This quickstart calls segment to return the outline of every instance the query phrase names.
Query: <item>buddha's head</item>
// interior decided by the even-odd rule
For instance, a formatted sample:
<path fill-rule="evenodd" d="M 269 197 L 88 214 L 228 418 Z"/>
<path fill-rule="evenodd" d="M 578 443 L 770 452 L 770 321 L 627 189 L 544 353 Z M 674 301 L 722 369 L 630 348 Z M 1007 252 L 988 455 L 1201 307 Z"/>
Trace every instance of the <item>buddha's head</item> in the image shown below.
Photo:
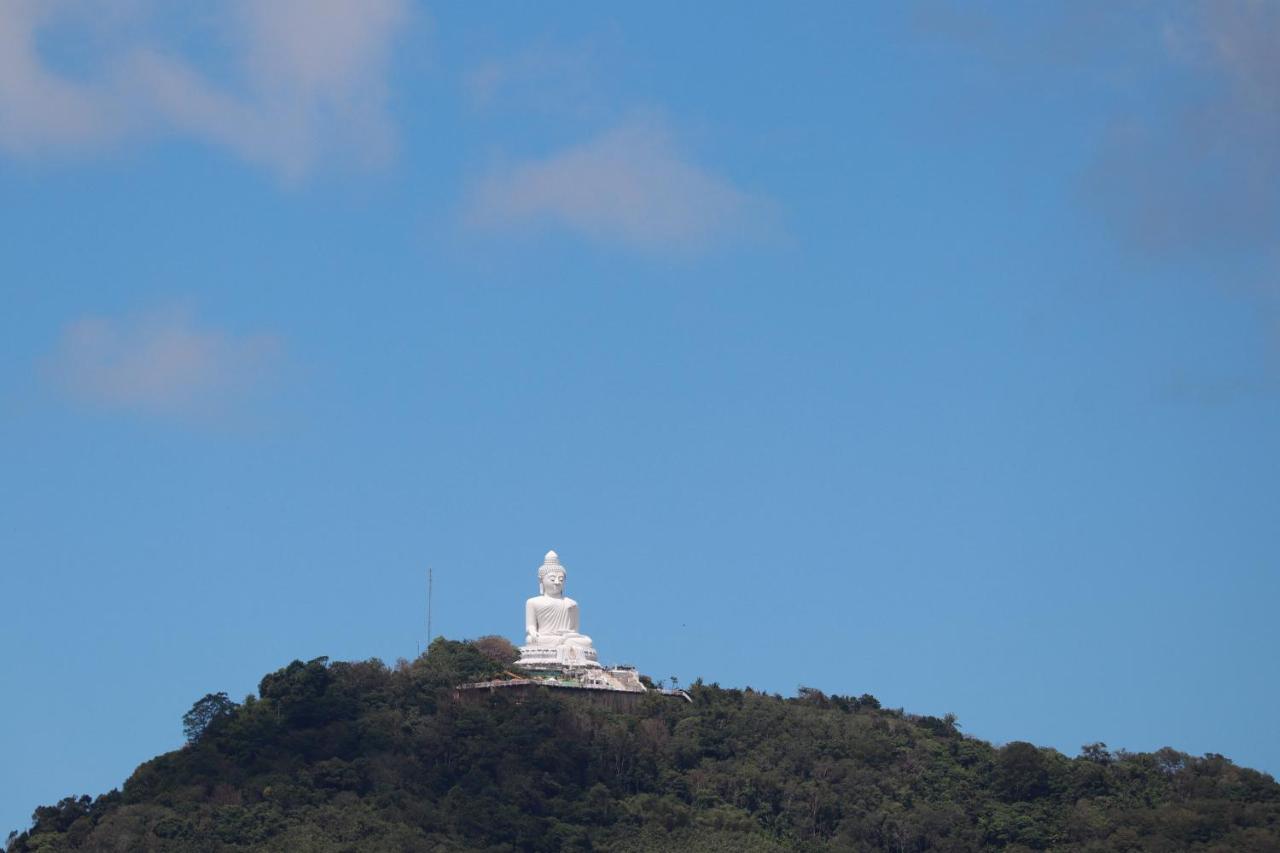
<path fill-rule="evenodd" d="M 538 571 L 540 593 L 557 596 L 563 593 L 567 571 L 560 563 L 558 556 L 555 551 L 549 551 L 544 558 L 543 562 Z"/>

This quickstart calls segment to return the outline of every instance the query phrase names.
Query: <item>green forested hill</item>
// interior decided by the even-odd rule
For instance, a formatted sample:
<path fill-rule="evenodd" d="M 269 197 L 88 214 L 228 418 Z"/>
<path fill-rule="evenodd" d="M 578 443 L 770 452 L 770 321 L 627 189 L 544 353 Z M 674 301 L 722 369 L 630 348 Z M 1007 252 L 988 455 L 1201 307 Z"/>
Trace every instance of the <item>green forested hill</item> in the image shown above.
<path fill-rule="evenodd" d="M 873 697 L 828 696 L 803 688 L 795 699 L 695 683 L 689 703 L 651 694 L 634 714 L 613 713 L 548 693 L 518 704 L 500 696 L 476 704 L 453 701 L 452 685 L 498 674 L 505 668 L 491 647 L 439 640 L 413 664 L 297 662 L 262 679 L 259 696 L 235 705 L 220 694 L 204 697 L 185 718 L 191 744 L 142 764 L 119 790 L 99 797 L 70 798 L 37 810 L 33 829 L 10 839 L 9 851 L 180 851 L 725 850 L 1153 850 L 1280 851 L 1280 788 L 1272 778 L 1214 755 L 1196 759 L 1168 748 L 1152 754 L 1111 753 L 1097 743 L 1074 758 L 1017 741 L 1000 748 L 960 734 L 953 721 L 882 709 Z"/>

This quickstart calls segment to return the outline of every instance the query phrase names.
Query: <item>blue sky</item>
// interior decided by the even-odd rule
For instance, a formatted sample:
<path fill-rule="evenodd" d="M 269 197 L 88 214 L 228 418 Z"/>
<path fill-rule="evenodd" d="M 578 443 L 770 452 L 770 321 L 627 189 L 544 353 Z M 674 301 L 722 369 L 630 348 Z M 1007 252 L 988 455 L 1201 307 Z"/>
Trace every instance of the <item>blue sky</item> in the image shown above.
<path fill-rule="evenodd" d="M 403 0 L 207 4 L 198 16 L 153 2 L 17 1 L 0 5 L 0 671 L 0 830 L 24 827 L 34 805 L 118 786 L 137 763 L 181 743 L 180 715 L 205 692 L 252 693 L 262 675 L 297 658 L 410 658 L 424 639 L 426 568 L 435 568 L 435 633 L 517 637 L 543 552 L 556 548 L 601 656 L 653 674 L 791 693 L 802 684 L 959 719 L 966 732 L 997 741 L 1026 739 L 1074 754 L 1083 743 L 1220 753 L 1275 774 L 1280 526 L 1280 14 L 1269 4 L 809 4 L 800 15 L 772 4 L 601 6 L 420 5 Z"/>

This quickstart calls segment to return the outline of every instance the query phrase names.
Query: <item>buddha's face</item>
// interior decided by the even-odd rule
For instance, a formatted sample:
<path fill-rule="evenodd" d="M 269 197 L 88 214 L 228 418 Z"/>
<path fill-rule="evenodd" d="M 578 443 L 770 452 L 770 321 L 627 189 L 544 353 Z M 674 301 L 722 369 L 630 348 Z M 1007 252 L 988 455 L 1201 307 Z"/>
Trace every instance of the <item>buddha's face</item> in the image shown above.
<path fill-rule="evenodd" d="M 558 595 L 563 592 L 565 581 L 565 572 L 558 570 L 551 570 L 544 575 L 543 582 L 543 586 L 545 593 L 552 595 Z"/>

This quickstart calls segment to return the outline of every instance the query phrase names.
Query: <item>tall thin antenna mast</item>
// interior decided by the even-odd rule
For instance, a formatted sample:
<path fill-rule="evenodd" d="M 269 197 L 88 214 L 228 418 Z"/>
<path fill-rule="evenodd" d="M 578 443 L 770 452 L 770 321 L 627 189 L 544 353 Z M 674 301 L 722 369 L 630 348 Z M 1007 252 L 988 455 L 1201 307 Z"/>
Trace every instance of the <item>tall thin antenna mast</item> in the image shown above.
<path fill-rule="evenodd" d="M 432 628 L 432 615 L 433 581 L 433 570 L 429 567 L 428 574 L 428 615 L 427 623 L 428 633 L 427 642 L 429 646 L 433 639 Z"/>

